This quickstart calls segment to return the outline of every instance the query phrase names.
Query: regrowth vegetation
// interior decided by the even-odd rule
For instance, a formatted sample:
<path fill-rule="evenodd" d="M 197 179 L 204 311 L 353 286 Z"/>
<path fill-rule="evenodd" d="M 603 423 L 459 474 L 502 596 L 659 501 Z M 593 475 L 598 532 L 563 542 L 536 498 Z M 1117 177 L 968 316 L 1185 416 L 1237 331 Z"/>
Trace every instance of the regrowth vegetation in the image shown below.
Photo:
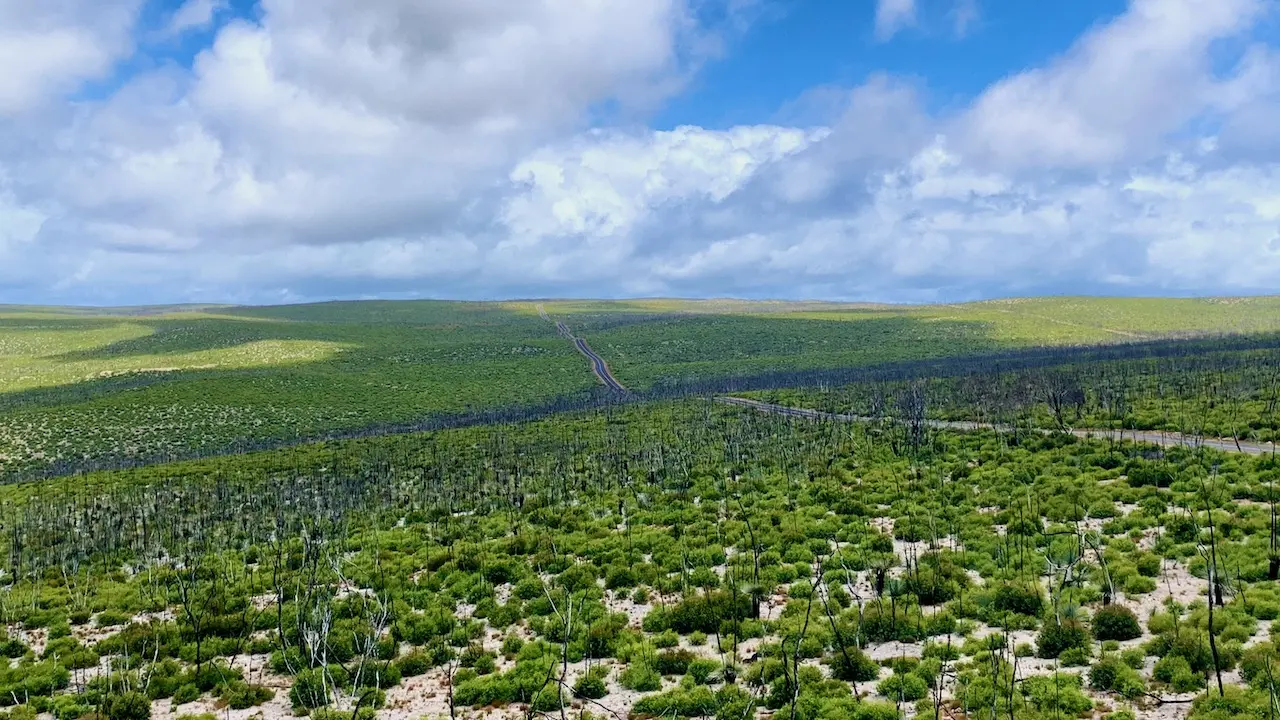
<path fill-rule="evenodd" d="M 958 432 L 919 422 L 932 414 L 963 412 L 963 394 L 935 392 L 950 386 L 920 381 L 843 388 L 841 397 L 881 397 L 895 411 L 869 423 L 815 422 L 695 400 L 612 407 L 525 422 L 310 445 L 0 488 L 5 583 L 0 594 L 10 668 L 0 675 L 0 701 L 14 717 L 46 712 L 62 720 L 94 713 L 110 718 L 230 712 L 337 717 L 669 717 L 896 718 L 908 716 L 1032 719 L 1167 712 L 1201 719 L 1266 717 L 1275 703 L 1273 622 L 1280 618 L 1280 551 L 1275 504 L 1280 465 L 1274 457 L 1154 445 L 1028 430 L 1035 419 L 1056 418 L 1052 399 L 1030 395 L 1020 411 L 1025 420 L 999 430 Z M 1168 392 L 1189 414 L 1209 404 L 1189 382 Z M 1033 387 L 1057 387 L 1059 368 L 1018 377 Z M 1204 363 L 1190 360 L 1167 370 L 1197 377 Z"/>
<path fill-rule="evenodd" d="M 87 310 L 11 307 L 0 312 L 0 477 L 11 480 L 268 447 L 333 436 L 356 436 L 488 420 L 494 412 L 507 419 L 594 404 L 602 394 L 588 364 L 531 303 L 496 304 L 417 301 L 336 303 L 265 308 L 185 307 Z M 815 372 L 1049 345 L 1128 343 L 1171 335 L 1280 331 L 1277 299 L 1143 300 L 1061 298 L 918 307 L 719 301 L 545 302 L 544 309 L 588 339 L 623 384 L 639 393 L 668 396 L 734 386 L 770 387 L 814 382 Z"/>

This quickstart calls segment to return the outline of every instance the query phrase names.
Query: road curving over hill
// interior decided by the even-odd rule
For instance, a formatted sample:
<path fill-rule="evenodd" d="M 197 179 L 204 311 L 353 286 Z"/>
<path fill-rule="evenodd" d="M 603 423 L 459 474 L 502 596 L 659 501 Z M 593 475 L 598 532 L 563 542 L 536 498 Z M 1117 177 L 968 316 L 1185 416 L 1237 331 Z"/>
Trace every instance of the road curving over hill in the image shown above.
<path fill-rule="evenodd" d="M 558 334 L 573 343 L 579 352 L 589 359 L 592 365 L 593 372 L 604 385 L 616 393 L 625 394 L 629 392 L 612 374 L 606 362 L 592 349 L 584 338 L 575 336 L 567 325 L 560 321 L 554 321 L 546 312 L 544 307 L 539 303 L 537 310 L 540 316 L 545 320 L 555 323 Z"/>
<path fill-rule="evenodd" d="M 1132 430 L 1088 429 L 1067 429 L 1067 433 L 1083 439 L 1112 439 L 1153 444 L 1162 447 L 1206 448 L 1223 452 L 1256 455 L 1277 454 L 1276 443 L 1260 443 L 1218 438 L 1205 438 L 1173 432 Z M 744 398 L 725 396 L 716 398 L 717 402 L 751 409 L 761 412 L 820 421 L 824 420 L 855 423 L 869 423 L 877 420 L 868 416 L 831 413 L 809 409 L 795 408 Z M 925 424 L 931 428 L 965 431 L 989 429 L 998 430 L 1011 430 L 1011 426 L 967 421 L 926 420 Z M 1033 431 L 1050 434 L 1058 431 L 1037 428 Z"/>

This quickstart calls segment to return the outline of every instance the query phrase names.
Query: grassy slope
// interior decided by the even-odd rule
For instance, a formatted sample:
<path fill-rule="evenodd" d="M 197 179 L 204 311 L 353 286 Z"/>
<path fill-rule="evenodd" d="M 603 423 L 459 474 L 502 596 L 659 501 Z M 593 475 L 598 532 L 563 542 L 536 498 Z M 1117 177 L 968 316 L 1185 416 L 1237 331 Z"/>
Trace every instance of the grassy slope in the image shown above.
<path fill-rule="evenodd" d="M 143 454 L 197 447 L 213 448 L 244 437 L 268 437 L 413 420 L 432 413 L 531 402 L 587 389 L 595 385 L 586 362 L 538 316 L 536 302 L 480 303 L 375 301 L 258 308 L 190 306 L 112 309 L 0 308 L 0 473 L 21 463 L 107 454 Z M 933 306 L 763 302 L 725 300 L 545 301 L 546 311 L 588 337 L 624 383 L 641 389 L 666 378 L 747 373 L 786 367 L 831 367 L 977 352 L 1023 345 L 1112 342 L 1166 334 L 1280 330 L 1280 298 L 1181 300 L 1044 298 Z"/>
<path fill-rule="evenodd" d="M 217 447 L 239 438 L 283 435 L 388 422 L 408 422 L 432 413 L 461 411 L 469 407 L 526 403 L 590 388 L 595 383 L 584 360 L 544 321 L 494 307 L 446 303 L 363 303 L 324 307 L 225 309 L 219 315 L 190 313 L 140 317 L 86 317 L 51 312 L 0 314 L 0 464 L 12 467 L 24 460 L 122 453 L 150 454 L 193 447 Z"/>
<path fill-rule="evenodd" d="M 1280 331 L 1280 297 L 1229 299 L 1133 299 L 1064 297 L 1002 300 L 950 305 L 912 306 L 712 301 L 544 302 L 547 312 L 565 316 L 570 325 L 588 335 L 593 346 L 606 358 L 621 381 L 642 388 L 665 377 L 751 372 L 782 367 L 827 367 L 959 354 L 1020 346 L 1119 342 L 1174 335 Z M 622 314 L 638 317 L 642 322 L 623 323 L 613 319 Z"/>

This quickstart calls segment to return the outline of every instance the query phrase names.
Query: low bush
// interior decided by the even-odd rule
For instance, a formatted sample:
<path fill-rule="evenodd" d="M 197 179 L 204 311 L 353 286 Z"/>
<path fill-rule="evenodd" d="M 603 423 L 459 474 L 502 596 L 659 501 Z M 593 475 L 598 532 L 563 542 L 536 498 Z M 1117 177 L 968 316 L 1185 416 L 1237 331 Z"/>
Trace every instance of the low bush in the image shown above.
<path fill-rule="evenodd" d="M 1135 639 L 1142 635 L 1142 629 L 1138 619 L 1133 611 L 1124 606 L 1112 604 L 1098 609 L 1094 616 L 1092 624 L 1094 637 L 1099 640 L 1108 640 L 1125 641 Z"/>

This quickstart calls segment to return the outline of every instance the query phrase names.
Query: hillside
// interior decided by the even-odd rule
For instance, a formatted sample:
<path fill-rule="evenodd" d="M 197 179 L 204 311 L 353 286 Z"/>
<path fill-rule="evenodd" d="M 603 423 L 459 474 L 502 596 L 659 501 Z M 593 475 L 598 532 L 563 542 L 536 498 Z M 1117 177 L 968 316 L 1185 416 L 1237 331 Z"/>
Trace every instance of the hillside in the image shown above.
<path fill-rule="evenodd" d="M 587 360 L 538 313 L 538 306 L 586 339 L 624 385 L 638 391 L 691 378 L 720 378 L 789 369 L 826 369 L 975 354 L 1035 346 L 1134 342 L 1160 337 L 1280 331 L 1280 297 L 1236 299 L 1042 298 L 928 306 L 714 300 L 567 301 L 480 303 L 429 301 L 342 302 L 272 307 L 188 306 L 107 309 L 0 307 L 0 474 L 121 459 L 175 457 L 332 433 L 416 423 L 425 418 L 542 403 L 601 392 Z"/>

